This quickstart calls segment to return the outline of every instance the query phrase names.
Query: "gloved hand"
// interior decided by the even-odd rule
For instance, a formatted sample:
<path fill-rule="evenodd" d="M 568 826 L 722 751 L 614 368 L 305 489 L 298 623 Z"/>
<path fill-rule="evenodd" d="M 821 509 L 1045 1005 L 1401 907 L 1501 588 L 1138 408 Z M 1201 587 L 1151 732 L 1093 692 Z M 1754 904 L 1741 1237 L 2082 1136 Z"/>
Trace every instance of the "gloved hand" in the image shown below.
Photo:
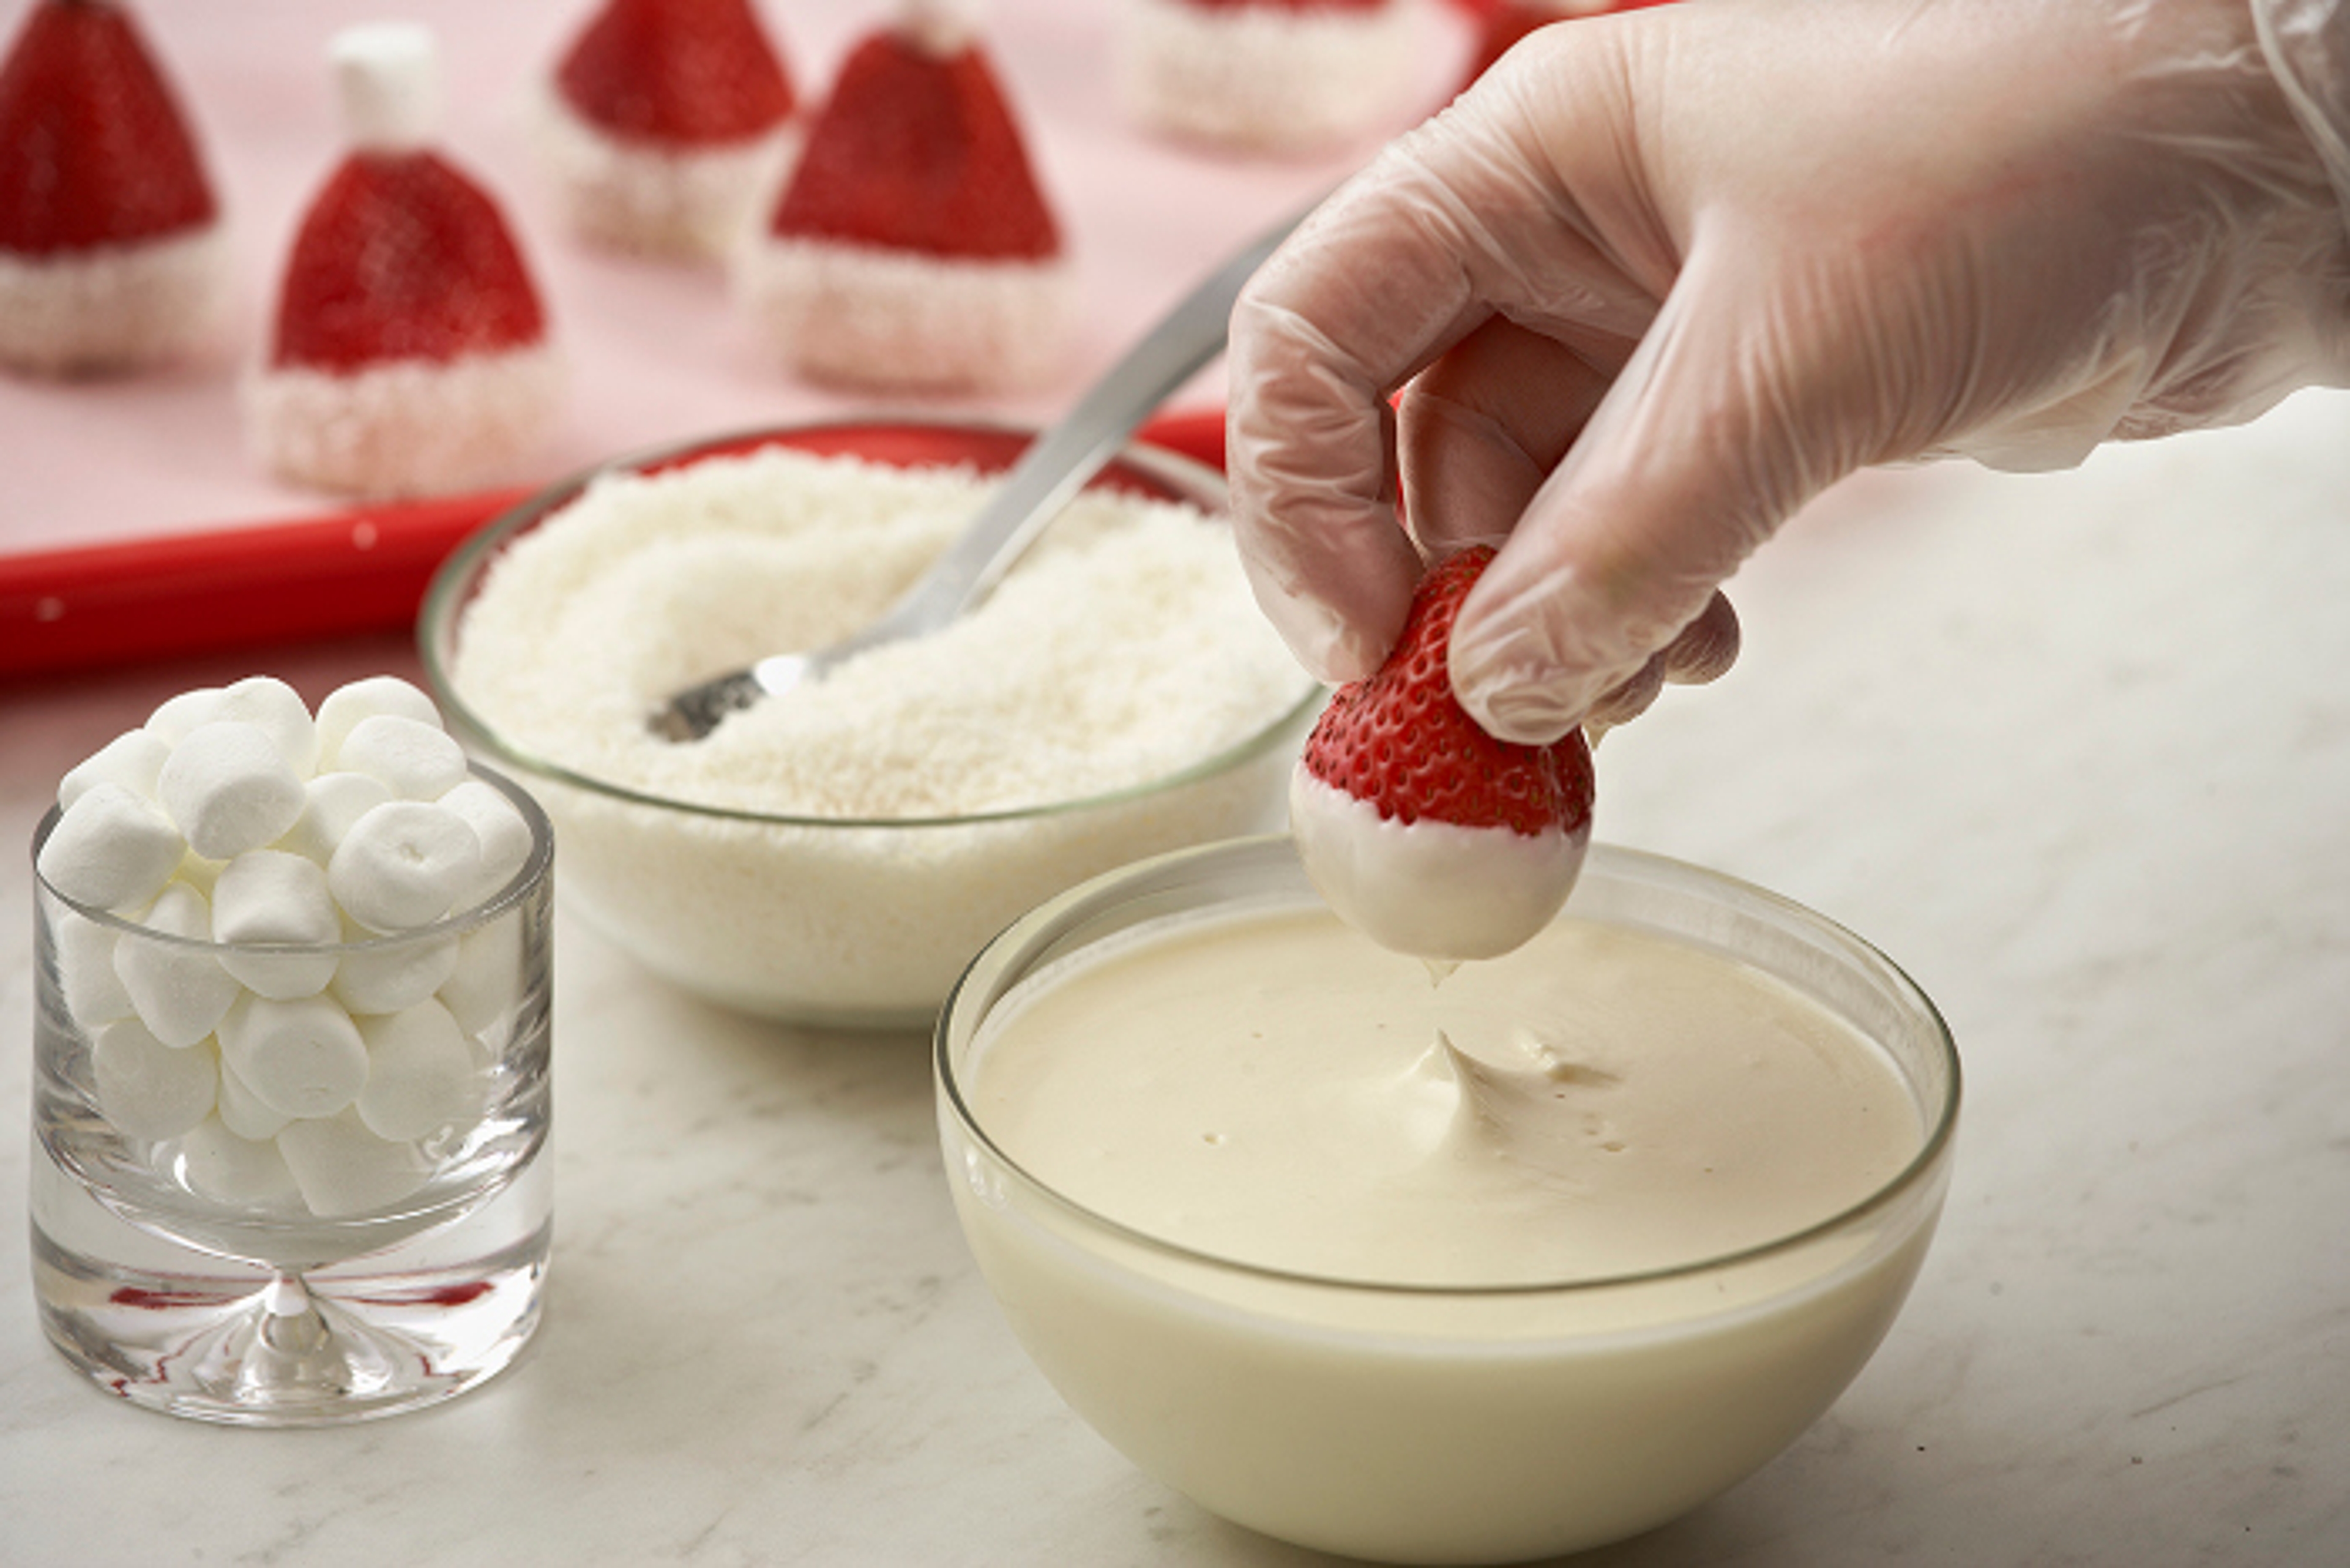
<path fill-rule="evenodd" d="M 1501 549 L 1457 620 L 1451 670 L 1462 702 L 1496 735 L 1534 742 L 1638 706 L 1662 673 L 1716 673 L 1735 640 L 1716 587 L 1805 499 L 1859 466 L 1956 452 L 2013 469 L 2071 465 L 2099 442 L 2249 419 L 2303 383 L 2350 384 L 2350 0 L 1700 0 L 1544 29 L 1342 189 L 1260 273 L 1233 312 L 1229 465 L 1243 550 L 1261 602 L 1304 661 L 1329 680 L 1367 674 L 1393 640 L 1421 561 L 1478 541 Z M 1399 467 L 1415 543 L 1392 504 Z"/>

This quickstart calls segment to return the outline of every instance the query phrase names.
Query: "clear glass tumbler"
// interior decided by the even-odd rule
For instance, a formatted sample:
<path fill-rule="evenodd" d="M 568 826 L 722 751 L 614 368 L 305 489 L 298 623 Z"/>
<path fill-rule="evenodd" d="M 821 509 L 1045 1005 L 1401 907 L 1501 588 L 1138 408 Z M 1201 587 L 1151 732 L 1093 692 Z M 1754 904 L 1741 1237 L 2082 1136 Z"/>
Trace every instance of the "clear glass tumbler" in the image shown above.
<path fill-rule="evenodd" d="M 508 779 L 475 767 L 530 824 L 532 853 L 512 882 L 485 902 L 416 931 L 317 946 L 220 943 L 172 935 L 65 898 L 35 873 L 36 973 L 31 1222 L 36 1293 L 45 1330 L 70 1363 L 131 1403 L 199 1419 L 268 1427 L 326 1424 L 417 1408 L 468 1388 L 509 1365 L 536 1330 L 551 1233 L 549 1121 L 551 827 L 535 800 Z M 35 857 L 58 821 L 53 810 L 36 833 Z"/>

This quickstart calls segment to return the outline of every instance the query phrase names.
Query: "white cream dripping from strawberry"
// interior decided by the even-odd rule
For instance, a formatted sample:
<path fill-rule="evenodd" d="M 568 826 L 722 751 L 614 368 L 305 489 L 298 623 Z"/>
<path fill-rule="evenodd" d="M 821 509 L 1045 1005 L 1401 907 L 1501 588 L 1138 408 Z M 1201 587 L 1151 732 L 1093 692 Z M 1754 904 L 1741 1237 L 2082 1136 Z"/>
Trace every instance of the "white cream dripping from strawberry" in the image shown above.
<path fill-rule="evenodd" d="M 1579 732 L 1539 747 L 1497 740 L 1461 706 L 1450 684 L 1447 656 L 1454 616 L 1495 552 L 1477 545 L 1434 564 L 1417 585 L 1404 623 L 1377 671 L 1337 691 L 1315 724 L 1292 774 L 1292 833 L 1309 878 L 1341 919 L 1384 947 L 1426 960 L 1437 984 L 1461 961 L 1498 958 L 1531 940 L 1558 915 L 1573 888 L 1588 844 L 1594 791 L 1588 750 Z"/>
<path fill-rule="evenodd" d="M 1424 820 L 1409 824 L 1383 817 L 1377 807 L 1320 780 L 1301 763 L 1293 774 L 1290 799 L 1291 829 L 1308 876 L 1336 914 L 1385 947 L 1440 963 L 1493 958 L 1522 945 L 1555 919 L 1572 889 L 1589 843 L 1588 817 L 1577 830 L 1525 835 L 1507 826 L 1471 827 Z"/>

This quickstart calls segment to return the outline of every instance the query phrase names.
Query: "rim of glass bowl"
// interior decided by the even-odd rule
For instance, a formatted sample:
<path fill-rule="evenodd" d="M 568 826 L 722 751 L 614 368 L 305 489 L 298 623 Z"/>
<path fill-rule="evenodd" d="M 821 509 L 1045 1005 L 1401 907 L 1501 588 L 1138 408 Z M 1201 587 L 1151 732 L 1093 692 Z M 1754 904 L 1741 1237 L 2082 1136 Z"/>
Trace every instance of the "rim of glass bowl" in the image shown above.
<path fill-rule="evenodd" d="M 1961 1062 L 1947 1022 L 1928 994 L 1892 960 L 1863 938 L 1805 906 L 1737 877 L 1653 853 L 1598 843 L 1590 846 L 1584 876 L 1595 869 L 1650 883 L 1696 881 L 1757 913 L 1773 916 L 1878 972 L 1931 1028 L 1933 1049 L 1949 1082 L 1943 1104 L 1911 1159 L 1867 1196 L 1797 1231 L 1743 1248 L 1654 1269 L 1550 1281 L 1502 1283 L 1410 1283 L 1289 1270 L 1237 1260 L 1171 1241 L 1099 1213 L 1032 1174 L 993 1140 L 966 1101 L 951 1057 L 969 992 L 1027 960 L 1014 954 L 1146 890 L 1171 891 L 1196 863 L 1227 857 L 1250 865 L 1290 843 L 1285 834 L 1229 840 L 1170 852 L 1107 872 L 1046 900 L 1003 930 L 966 968 L 942 1008 L 933 1033 L 932 1073 L 962 1132 L 980 1144 L 1029 1194 L 1128 1245 L 1205 1269 L 1297 1286 L 1413 1298 L 1507 1298 L 1616 1290 L 1690 1277 L 1794 1251 L 1905 1199 L 1940 1166 L 1953 1137 L 1962 1095 Z M 990 1010 L 1008 993 L 1009 987 L 990 999 Z M 1167 912 L 1199 915 L 1204 908 Z"/>
<path fill-rule="evenodd" d="M 717 819 L 771 826 L 840 829 L 921 829 L 993 825 L 1061 816 L 1136 802 L 1232 771 L 1263 755 L 1313 715 L 1325 690 L 1300 672 L 1301 696 L 1267 723 L 1230 746 L 1177 770 L 1135 784 L 1070 799 L 962 814 L 872 817 L 774 812 L 676 798 L 611 781 L 546 758 L 494 730 L 463 695 L 452 670 L 462 618 L 490 564 L 508 543 L 576 500 L 594 481 L 608 474 L 668 468 L 707 458 L 743 454 L 800 438 L 871 431 L 941 431 L 964 436 L 1031 438 L 1035 429 L 1006 421 L 878 416 L 755 428 L 639 451 L 600 462 L 528 498 L 480 528 L 442 564 L 428 589 L 418 624 L 418 644 L 428 679 L 452 728 L 501 762 L 576 788 L 629 804 Z M 1224 476 L 1209 466 L 1147 442 L 1127 442 L 1112 461 L 1204 511 L 1225 497 Z"/>
<path fill-rule="evenodd" d="M 38 869 L 38 854 L 64 811 L 53 803 L 36 826 L 32 844 L 33 879 L 43 894 L 74 913 L 110 929 L 164 946 L 212 952 L 228 950 L 255 954 L 347 954 L 426 942 L 464 934 L 494 922 L 521 902 L 531 888 L 547 878 L 555 847 L 553 829 L 542 805 L 520 784 L 477 760 L 468 759 L 468 773 L 498 789 L 520 810 L 532 833 L 532 848 L 524 864 L 495 894 L 480 903 L 411 929 L 329 943 L 225 942 L 158 930 L 116 912 L 78 901 L 51 885 Z"/>

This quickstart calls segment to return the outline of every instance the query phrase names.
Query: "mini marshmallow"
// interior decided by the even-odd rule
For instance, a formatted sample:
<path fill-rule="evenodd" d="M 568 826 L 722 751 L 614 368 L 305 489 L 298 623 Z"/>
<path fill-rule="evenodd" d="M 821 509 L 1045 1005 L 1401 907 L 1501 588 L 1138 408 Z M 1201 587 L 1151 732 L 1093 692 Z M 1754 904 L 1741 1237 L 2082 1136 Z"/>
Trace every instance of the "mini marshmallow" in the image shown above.
<path fill-rule="evenodd" d="M 136 1018 L 121 1020 L 100 1029 L 91 1041 L 91 1062 L 99 1111 L 111 1126 L 128 1137 L 149 1140 L 168 1139 L 190 1131 L 213 1113 L 219 1075 L 214 1055 L 209 1049 L 178 1049 L 164 1043 Z"/>
<path fill-rule="evenodd" d="M 92 785 L 62 813 L 41 848 L 37 860 L 38 875 L 65 898 L 88 907 L 120 909 L 145 904 L 161 891 L 187 850 L 179 831 L 159 807 L 120 784 L 103 782 Z"/>
<path fill-rule="evenodd" d="M 184 856 L 173 874 L 173 880 L 185 884 L 203 895 L 207 900 L 211 898 L 220 875 L 228 862 L 199 856 L 192 848 Z"/>
<path fill-rule="evenodd" d="M 503 890 L 528 861 L 535 844 L 529 822 L 499 788 L 480 779 L 469 779 L 440 797 L 438 804 L 460 815 L 474 831 L 481 846 L 481 867 L 472 886 L 460 893 L 454 906 L 461 910 L 473 909 Z"/>
<path fill-rule="evenodd" d="M 409 719 L 439 729 L 442 720 L 431 697 L 414 685 L 395 676 L 382 675 L 350 682 L 330 692 L 318 706 L 316 722 L 318 742 L 318 767 L 322 771 L 342 765 L 338 761 L 340 746 L 352 729 L 363 720 L 382 714 Z"/>
<path fill-rule="evenodd" d="M 67 809 L 98 783 L 113 783 L 145 799 L 154 801 L 161 769 L 172 748 L 161 737 L 143 729 L 134 729 L 118 736 L 65 774 L 58 785 L 58 805 Z"/>
<path fill-rule="evenodd" d="M 299 819 L 306 799 L 302 780 L 268 732 L 248 721 L 221 719 L 198 726 L 178 742 L 160 773 L 158 793 L 162 804 L 192 848 L 207 857 L 224 860 L 276 842 Z"/>
<path fill-rule="evenodd" d="M 924 50 L 942 57 L 955 54 L 972 44 L 979 30 L 976 0 L 900 0 L 897 13 L 899 27 Z"/>
<path fill-rule="evenodd" d="M 306 802 L 302 815 L 276 846 L 325 866 L 352 825 L 369 811 L 394 797 L 390 786 L 369 774 L 329 771 L 319 774 L 305 784 Z"/>
<path fill-rule="evenodd" d="M 156 708 L 142 726 L 170 745 L 175 745 L 196 728 L 218 718 L 222 691 L 220 688 L 198 688 L 172 696 Z"/>
<path fill-rule="evenodd" d="M 356 1103 L 357 1113 L 369 1128 L 386 1139 L 414 1140 L 442 1128 L 468 1124 L 478 1118 L 485 1100 L 485 1084 L 463 1032 L 446 1006 L 430 1000 L 398 1013 L 358 1021 L 369 1057 L 369 1077 Z"/>
<path fill-rule="evenodd" d="M 56 961 L 60 993 L 72 1021 L 86 1029 L 134 1014 L 135 1008 L 113 965 L 118 940 L 115 930 L 70 910 L 59 909 L 53 914 L 50 940 Z"/>
<path fill-rule="evenodd" d="M 429 144 L 439 114 L 440 88 L 435 44 L 430 29 L 406 22 L 379 22 L 345 27 L 332 37 L 329 50 L 343 123 L 354 147 L 388 153 L 411 152 Z"/>
<path fill-rule="evenodd" d="M 308 777 L 317 763 L 320 742 L 310 711 L 297 692 L 285 681 L 269 676 L 256 676 L 236 681 L 221 690 L 215 714 L 217 720 L 236 720 L 251 722 L 269 734 L 296 777 Z"/>
<path fill-rule="evenodd" d="M 217 1099 L 217 1116 L 228 1130 L 241 1138 L 261 1140 L 272 1138 L 294 1118 L 263 1103 L 224 1059 L 221 1065 Z"/>
<path fill-rule="evenodd" d="M 303 1208 L 301 1192 L 277 1145 L 265 1137 L 258 1139 L 241 1134 L 217 1116 L 207 1119 L 187 1133 L 177 1147 L 177 1163 L 189 1188 L 203 1198 L 224 1207 L 244 1210 L 281 1210 Z"/>
<path fill-rule="evenodd" d="M 522 921 L 518 916 L 507 914 L 467 934 L 460 940 L 455 968 L 436 993 L 466 1033 L 483 1040 L 494 1054 L 501 1047 L 503 1035 L 521 991 L 524 965 Z"/>
<path fill-rule="evenodd" d="M 350 1106 L 365 1083 L 369 1064 L 364 1044 L 350 1016 L 334 1001 L 321 995 L 285 1001 L 255 996 L 241 1002 L 219 1025 L 222 1060 L 262 1105 L 292 1117 L 328 1116 Z"/>
<path fill-rule="evenodd" d="M 346 1218 L 391 1205 L 421 1189 L 430 1176 L 430 1168 L 412 1145 L 383 1139 L 368 1128 L 351 1110 L 332 1116 L 296 1120 L 277 1135 L 276 1145 L 311 1211 L 321 1218 Z"/>
<path fill-rule="evenodd" d="M 416 929 L 443 917 L 479 874 L 481 844 L 464 819 L 448 808 L 423 801 L 395 800 L 373 808 L 354 824 L 338 846 L 327 868 L 330 890 L 346 913 L 372 931 L 390 932 Z M 346 754 L 369 724 L 405 722 L 380 717 L 365 722 L 346 745 Z"/>
<path fill-rule="evenodd" d="M 431 998 L 451 978 L 458 963 L 460 940 L 452 935 L 423 939 L 400 939 L 345 951 L 329 991 L 353 1014 L 383 1014 L 398 1012 Z M 370 934 L 355 926 L 348 935 L 351 940 L 363 940 Z"/>
<path fill-rule="evenodd" d="M 337 769 L 369 774 L 388 784 L 396 796 L 411 801 L 435 801 L 464 781 L 469 774 L 463 752 L 455 740 L 432 724 L 390 713 L 380 713 L 359 720 L 343 738 L 335 754 Z"/>
<path fill-rule="evenodd" d="M 117 940 L 115 968 L 139 1017 L 157 1037 L 172 1047 L 191 1047 L 213 1032 L 240 995 L 240 983 L 223 968 L 210 947 L 191 947 L 125 934 Z M 211 926 L 210 907 L 203 895 L 182 882 L 170 883 L 140 919 L 147 929 L 166 936 L 209 943 Z"/>
<path fill-rule="evenodd" d="M 212 936 L 220 944 L 276 944 L 312 948 L 340 942 L 344 928 L 321 867 L 300 855 L 259 848 L 235 857 L 219 876 L 212 898 Z M 218 956 L 223 968 L 262 997 L 286 1001 L 323 991 L 338 971 L 338 955 L 333 952 L 273 952 L 224 950 Z"/>

